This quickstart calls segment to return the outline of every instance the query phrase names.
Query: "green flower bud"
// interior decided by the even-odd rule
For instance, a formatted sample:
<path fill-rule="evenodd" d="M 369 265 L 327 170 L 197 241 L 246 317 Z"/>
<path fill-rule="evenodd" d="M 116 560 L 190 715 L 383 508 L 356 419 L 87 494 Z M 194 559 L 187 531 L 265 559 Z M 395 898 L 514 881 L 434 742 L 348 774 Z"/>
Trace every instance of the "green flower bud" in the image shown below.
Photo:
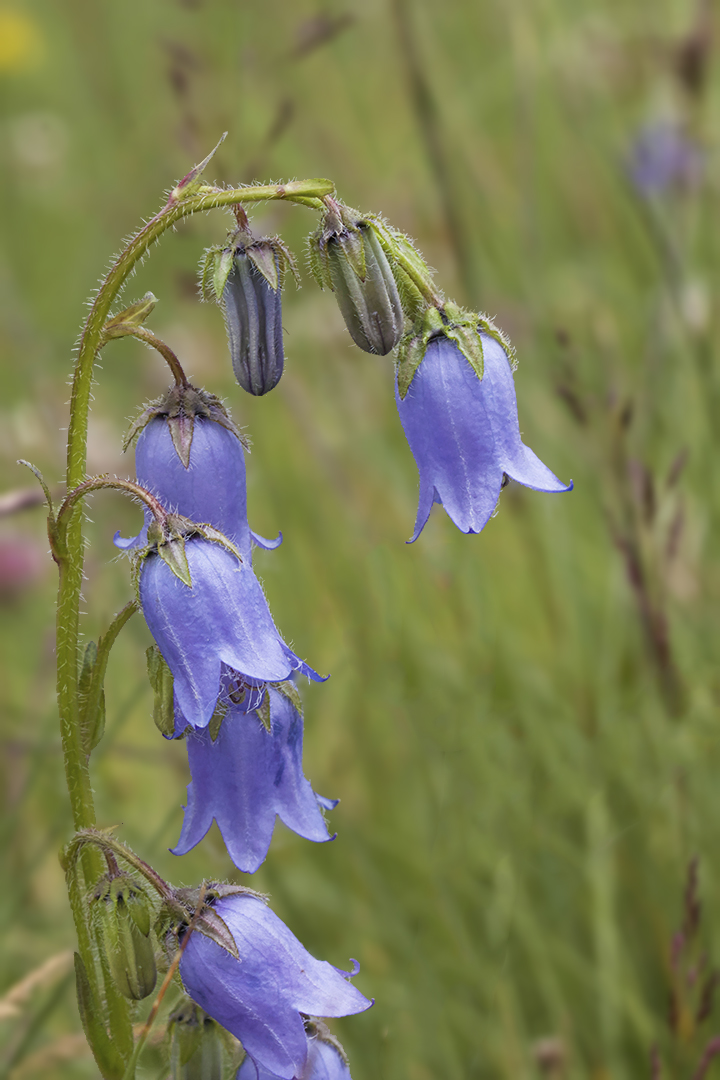
<path fill-rule="evenodd" d="M 186 999 L 170 1017 L 168 1029 L 171 1040 L 171 1080 L 223 1080 L 225 1063 L 225 1048 L 222 1028 L 190 1000 Z"/>
<path fill-rule="evenodd" d="M 132 1000 L 141 1000 L 152 992 L 156 984 L 157 974 L 154 950 L 151 935 L 151 911 L 145 894 L 129 875 L 121 874 L 113 877 L 104 877 L 98 884 L 93 895 L 97 914 L 100 919 L 106 950 L 106 959 L 117 988 L 124 996 Z"/>
<path fill-rule="evenodd" d="M 310 239 L 310 260 L 312 268 L 321 285 L 329 285 L 335 293 L 342 314 L 353 341 L 366 352 L 385 355 L 397 345 L 403 333 L 404 319 L 402 305 L 394 275 L 373 221 L 357 219 L 353 212 L 341 206 L 338 212 L 331 210 L 326 216 L 324 224 Z"/>

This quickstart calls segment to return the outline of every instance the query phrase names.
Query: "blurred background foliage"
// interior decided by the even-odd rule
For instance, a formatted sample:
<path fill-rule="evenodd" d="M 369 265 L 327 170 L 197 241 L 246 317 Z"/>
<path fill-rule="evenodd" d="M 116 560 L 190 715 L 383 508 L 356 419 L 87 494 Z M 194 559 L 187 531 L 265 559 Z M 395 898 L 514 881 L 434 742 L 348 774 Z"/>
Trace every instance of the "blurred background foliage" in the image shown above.
<path fill-rule="evenodd" d="M 333 1024 L 350 1054 L 354 1080 L 692 1077 L 720 1020 L 712 1011 L 712 956 L 719 957 L 720 677 L 718 671 L 720 382 L 715 357 L 719 309 L 717 12 L 695 0 L 446 0 L 120 0 L 0 1 L 2 393 L 0 397 L 0 531 L 1 705 L 0 1078 L 96 1076 L 82 1037 L 67 960 L 74 938 L 56 851 L 71 830 L 53 696 L 53 574 L 40 507 L 17 510 L 32 480 L 14 462 L 29 457 L 55 486 L 62 477 L 68 372 L 85 301 L 121 240 L 159 207 L 163 192 L 228 131 L 207 178 L 229 183 L 330 176 L 348 204 L 380 212 L 415 238 L 450 296 L 494 314 L 517 346 L 520 422 L 527 442 L 575 492 L 552 498 L 510 485 L 481 537 L 462 536 L 438 508 L 418 543 L 405 547 L 415 516 L 417 473 L 394 409 L 391 363 L 354 349 L 330 295 L 288 285 L 285 303 L 287 374 L 268 398 L 250 399 L 233 384 L 220 311 L 197 300 L 196 267 L 204 246 L 222 239 L 232 219 L 221 212 L 188 221 L 151 253 L 125 294 L 128 301 L 150 288 L 161 300 L 150 324 L 181 356 L 191 377 L 226 399 L 254 442 L 248 468 L 251 526 L 267 536 L 284 531 L 282 549 L 256 557 L 275 618 L 287 640 L 331 681 L 306 689 L 306 772 L 319 792 L 343 798 L 332 818 L 338 841 L 314 847 L 278 825 L 268 861 L 252 880 L 313 953 L 340 965 L 359 957 L 358 986 L 377 1001 L 370 1013 Z M 143 652 L 150 638 L 139 617 L 125 629 L 109 665 L 107 733 L 92 762 L 100 819 L 176 884 L 233 875 L 217 831 L 181 861 L 173 856 L 188 777 L 184 746 L 165 743 L 153 727 Z M 159 357 L 126 340 L 104 350 L 91 423 L 89 470 L 133 474 L 119 447 L 126 419 L 168 383 Z M 113 530 L 136 531 L 140 510 L 105 493 L 90 502 L 86 635 L 95 638 L 130 594 L 128 567 L 111 548 Z M 280 231 L 299 256 L 314 213 L 276 204 L 254 214 L 256 231 Z M 688 865 L 697 856 L 703 917 L 698 933 L 692 889 L 682 905 Z M 668 134 L 680 141 L 680 163 L 669 169 L 655 142 Z M 144 1057 L 147 1078 L 167 1075 L 157 1048 Z M 649 143 L 651 160 L 650 183 L 634 168 Z"/>

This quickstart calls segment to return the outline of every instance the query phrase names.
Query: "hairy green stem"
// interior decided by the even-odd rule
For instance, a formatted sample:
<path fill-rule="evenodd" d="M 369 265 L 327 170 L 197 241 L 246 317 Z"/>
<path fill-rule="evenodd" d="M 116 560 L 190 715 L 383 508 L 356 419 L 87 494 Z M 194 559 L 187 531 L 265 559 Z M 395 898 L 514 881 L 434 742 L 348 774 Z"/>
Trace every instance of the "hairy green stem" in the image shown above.
<path fill-rule="evenodd" d="M 177 356 L 174 352 L 165 342 L 143 326 L 119 323 L 108 336 L 107 341 L 123 337 L 132 336 L 156 350 L 165 360 L 168 365 L 175 380 L 176 386 L 188 387 L 188 382 L 185 373 Z"/>
<path fill-rule="evenodd" d="M 209 158 L 190 172 L 172 191 L 164 207 L 129 241 L 102 282 L 82 331 L 74 369 L 68 427 L 66 497 L 56 517 L 50 511 L 49 528 L 53 554 L 59 568 L 56 645 L 57 663 L 57 694 L 65 771 L 75 831 L 93 829 L 96 820 L 87 749 L 83 739 L 79 681 L 80 600 L 83 577 L 84 546 L 81 502 L 88 492 L 105 487 L 121 488 L 142 499 L 158 517 L 165 515 L 161 505 L 133 482 L 96 478 L 86 481 L 87 433 L 94 367 L 98 351 L 111 335 L 103 334 L 113 302 L 140 259 L 167 229 L 191 214 L 233 204 L 283 200 L 322 210 L 322 199 L 335 189 L 328 180 L 294 181 L 284 185 L 251 186 L 225 190 L 203 184 L 198 177 Z M 94 1012 L 105 1000 L 104 1017 L 94 1039 L 86 1024 L 86 1032 L 104 1076 L 113 1075 L 114 1068 L 105 1054 L 111 1044 L 125 1057 L 125 1048 L 132 1045 L 132 1030 L 126 1005 L 100 975 L 98 956 L 102 966 L 101 943 L 89 917 L 85 890 L 102 874 L 102 857 L 97 845 L 85 849 L 68 873 L 69 897 L 78 936 L 81 967 L 85 969 Z M 102 641 L 102 667 L 94 673 L 92 690 L 95 698 L 101 693 L 107 655 L 119 631 L 136 608 L 132 604 L 120 614 Z M 127 1050 L 127 1076 L 133 1076 L 136 1056 Z M 133 332 L 158 349 L 160 342 L 147 332 Z M 136 866 L 147 877 L 151 868 Z M 184 379 L 178 364 L 174 377 Z M 173 368 L 172 358 L 159 348 Z"/>

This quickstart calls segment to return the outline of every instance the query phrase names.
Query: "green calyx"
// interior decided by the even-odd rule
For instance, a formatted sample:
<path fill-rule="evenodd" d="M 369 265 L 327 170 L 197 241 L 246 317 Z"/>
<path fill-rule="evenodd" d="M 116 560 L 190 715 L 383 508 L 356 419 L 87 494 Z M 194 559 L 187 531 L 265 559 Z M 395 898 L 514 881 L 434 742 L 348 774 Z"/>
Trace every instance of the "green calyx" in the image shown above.
<path fill-rule="evenodd" d="M 225 287 L 237 255 L 246 255 L 274 292 L 282 288 L 288 271 L 292 274 L 296 284 L 300 285 L 299 274 L 294 256 L 280 236 L 256 238 L 245 227 L 228 234 L 227 245 L 210 247 L 205 251 L 200 265 L 199 278 L 200 291 L 204 299 L 213 299 L 222 306 Z"/>
<path fill-rule="evenodd" d="M 220 399 L 215 395 L 188 383 L 172 386 L 166 394 L 147 405 L 133 422 L 123 440 L 124 452 L 152 420 L 158 417 L 166 418 L 175 449 L 186 470 L 189 465 L 195 419 L 199 417 L 219 424 L 237 437 L 245 449 L 249 449 L 249 443 L 246 437 L 240 433 Z"/>
<path fill-rule="evenodd" d="M 190 999 L 186 998 L 170 1015 L 168 1025 L 169 1055 L 172 1080 L 224 1080 L 229 1076 L 234 1076 L 242 1057 L 242 1053 L 239 1042 Z"/>
<path fill-rule="evenodd" d="M 427 307 L 418 318 L 410 331 L 401 342 L 398 350 L 397 369 L 398 390 L 401 400 L 405 398 L 417 370 L 424 357 L 430 340 L 443 335 L 454 343 L 476 373 L 479 379 L 483 378 L 484 364 L 481 334 L 486 334 L 496 340 L 507 353 L 514 370 L 515 364 L 515 351 L 505 336 L 486 315 L 468 311 L 451 302 L 446 302 L 440 307 Z"/>
<path fill-rule="evenodd" d="M 138 593 L 140 572 L 145 558 L 152 554 L 159 555 L 177 578 L 183 582 L 187 587 L 192 588 L 192 581 L 185 548 L 187 539 L 199 537 L 218 544 L 234 555 L 241 565 L 244 561 L 238 547 L 224 534 L 208 523 L 198 523 L 178 514 L 166 514 L 163 521 L 156 519 L 149 525 L 147 535 L 147 544 L 133 555 L 133 582 Z"/>
<path fill-rule="evenodd" d="M 266 902 L 266 897 L 256 891 L 235 884 L 210 882 L 194 888 L 171 889 L 171 895 L 161 907 L 155 927 L 158 938 L 163 942 L 169 961 L 173 958 L 183 933 L 190 927 L 194 933 L 200 933 L 214 941 L 236 959 L 241 959 L 235 940 L 228 926 L 212 905 L 214 901 L 235 894 L 249 895 Z"/>

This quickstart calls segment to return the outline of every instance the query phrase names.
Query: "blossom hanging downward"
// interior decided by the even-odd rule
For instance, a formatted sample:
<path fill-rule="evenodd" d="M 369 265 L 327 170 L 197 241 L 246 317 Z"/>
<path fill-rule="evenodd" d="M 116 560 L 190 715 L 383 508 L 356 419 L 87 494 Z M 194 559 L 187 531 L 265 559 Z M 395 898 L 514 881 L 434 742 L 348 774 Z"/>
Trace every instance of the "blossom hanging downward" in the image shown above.
<path fill-rule="evenodd" d="M 429 339 L 424 355 L 415 371 L 404 396 L 396 385 L 396 400 L 401 422 L 419 470 L 420 478 L 419 504 L 412 542 L 422 533 L 434 502 L 442 504 L 453 522 L 465 533 L 480 533 L 495 510 L 505 474 L 522 485 L 546 492 L 567 492 L 573 484 L 564 485 L 521 440 L 512 370 L 506 352 L 495 338 L 483 332 L 478 334 L 482 349 L 483 369 L 482 379 L 455 342 L 441 332 Z"/>
<path fill-rule="evenodd" d="M 261 1069 L 280 1080 L 294 1080 L 310 1075 L 305 1072 L 309 1056 L 308 1038 L 301 1015 L 338 1017 L 358 1013 L 373 1004 L 349 983 L 350 973 L 343 972 L 326 962 L 315 960 L 260 897 L 239 892 L 214 901 L 214 908 L 234 937 L 240 959 L 234 957 L 215 942 L 198 932 L 193 933 L 180 959 L 180 973 L 186 992 L 206 1012 L 240 1040 L 261 1077 Z"/>
<path fill-rule="evenodd" d="M 199 536 L 192 536 L 183 543 L 191 585 L 186 584 L 156 551 L 150 550 L 143 558 L 139 582 L 140 603 L 150 631 L 173 676 L 175 703 L 187 722 L 197 729 L 207 726 L 213 714 L 220 691 L 224 667 L 257 681 L 278 682 L 288 679 L 295 670 L 319 682 L 324 680 L 286 645 L 275 627 L 262 588 L 249 565 L 241 562 L 226 546 Z"/>
<path fill-rule="evenodd" d="M 173 388 L 161 399 L 146 409 L 132 427 L 128 442 L 138 434 L 135 456 L 137 480 L 159 498 L 163 505 L 197 522 L 209 523 L 226 535 L 238 548 L 244 559 L 250 562 L 252 543 L 265 548 L 277 547 L 282 538 L 267 540 L 252 531 L 247 520 L 245 444 L 227 412 L 216 398 L 204 391 L 188 385 Z M 115 545 L 125 550 L 143 546 L 147 541 L 147 529 L 153 517 L 146 507 L 144 527 L 138 536 L 128 540 L 115 536 Z"/>
<path fill-rule="evenodd" d="M 306 1022 L 305 1026 L 308 1037 L 308 1053 L 305 1068 L 296 1080 L 351 1080 L 350 1074 L 346 1058 L 340 1045 L 329 1033 L 325 1025 L 314 1022 Z M 236 1080 L 277 1080 L 277 1074 L 270 1072 L 247 1055 L 238 1072 Z"/>
<path fill-rule="evenodd" d="M 331 839 L 321 809 L 332 809 L 338 802 L 315 795 L 302 770 L 303 720 L 292 699 L 298 694 L 290 683 L 277 688 L 267 688 L 269 731 L 258 709 L 248 711 L 243 704 L 231 706 L 224 718 L 214 742 L 209 729 L 187 733 L 187 747 L 192 781 L 188 788 L 188 799 L 181 836 L 173 853 L 183 855 L 202 840 L 215 819 L 229 854 L 239 870 L 254 874 L 267 855 L 277 816 L 292 830 L 309 840 L 321 842 Z"/>

